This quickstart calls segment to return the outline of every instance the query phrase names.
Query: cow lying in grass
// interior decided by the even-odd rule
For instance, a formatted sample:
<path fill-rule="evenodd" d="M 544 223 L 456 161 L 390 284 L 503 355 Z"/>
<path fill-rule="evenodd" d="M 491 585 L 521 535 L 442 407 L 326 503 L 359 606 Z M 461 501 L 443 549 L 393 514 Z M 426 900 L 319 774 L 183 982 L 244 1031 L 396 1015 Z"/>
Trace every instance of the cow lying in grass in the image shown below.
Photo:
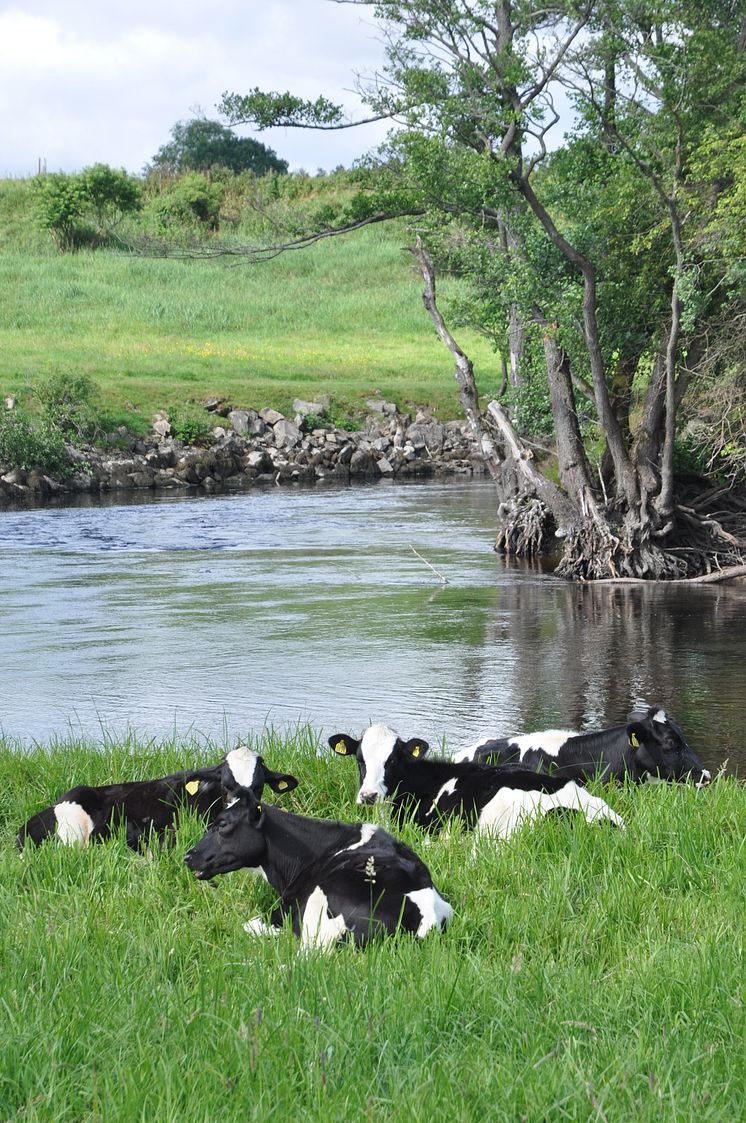
<path fill-rule="evenodd" d="M 329 738 L 329 745 L 339 755 L 356 757 L 361 782 L 356 802 L 368 804 L 390 799 L 398 822 L 410 814 L 417 825 L 429 831 L 437 831 L 452 817 L 458 817 L 468 828 L 506 839 L 524 821 L 564 809 L 579 812 L 590 822 L 605 820 L 622 827 L 622 821 L 602 799 L 592 796 L 576 783 L 519 767 L 496 768 L 483 764 L 422 759 L 428 751 L 427 741 L 415 738 L 404 742 L 394 731 L 383 725 L 374 725 L 358 740 L 346 734 L 337 734 Z"/>
<path fill-rule="evenodd" d="M 291 790 L 299 783 L 295 777 L 268 769 L 261 756 L 243 745 L 227 754 L 222 763 L 208 768 L 187 770 L 158 779 L 122 783 L 96 787 L 79 785 L 64 793 L 55 803 L 31 817 L 18 831 L 17 841 L 20 848 L 28 841 L 38 845 L 53 834 L 64 844 L 86 844 L 107 838 L 124 828 L 128 846 L 135 848 L 152 834 L 162 838 L 173 827 L 178 810 L 189 807 L 210 820 L 238 790 L 249 788 L 260 798 L 265 784 L 277 791 Z"/>
<path fill-rule="evenodd" d="M 633 782 L 670 781 L 693 781 L 698 788 L 709 783 L 711 777 L 686 741 L 680 728 L 661 707 L 651 706 L 647 710 L 632 712 L 624 725 L 586 734 L 565 730 L 551 730 L 502 738 L 486 738 L 454 754 L 453 761 L 473 761 L 498 765 L 515 762 L 539 771 L 582 782 L 590 778 L 598 778 L 606 782 L 627 778 Z"/>
<path fill-rule="evenodd" d="M 327 949 L 342 938 L 349 938 L 358 946 L 379 935 L 389 935 L 399 930 L 423 937 L 433 929 L 441 929 L 452 916 L 453 909 L 437 892 L 427 867 L 411 849 L 375 825 L 315 820 L 260 803 L 252 791 L 240 793 L 217 817 L 204 838 L 185 855 L 186 863 L 202 881 L 246 866 L 262 873 L 280 896 L 280 903 L 273 911 L 268 925 L 258 917 L 243 926 L 253 935 L 277 935 L 284 918 L 290 915 L 293 931 L 305 948 Z"/>

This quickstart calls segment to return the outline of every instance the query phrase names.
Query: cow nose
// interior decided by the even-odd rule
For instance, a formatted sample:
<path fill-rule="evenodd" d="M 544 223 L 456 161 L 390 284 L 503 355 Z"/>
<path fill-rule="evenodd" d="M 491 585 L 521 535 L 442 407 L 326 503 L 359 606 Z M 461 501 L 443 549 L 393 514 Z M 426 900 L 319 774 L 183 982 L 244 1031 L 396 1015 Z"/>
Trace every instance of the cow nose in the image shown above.
<path fill-rule="evenodd" d="M 193 860 L 193 850 L 189 850 L 184 856 L 184 860 L 187 865 L 191 867 Z"/>
<path fill-rule="evenodd" d="M 708 770 L 703 770 L 700 777 L 696 787 L 708 786 L 711 782 L 711 774 Z"/>
<path fill-rule="evenodd" d="M 361 791 L 359 795 L 359 802 L 366 804 L 375 804 L 377 797 L 377 792 L 369 792 Z"/>

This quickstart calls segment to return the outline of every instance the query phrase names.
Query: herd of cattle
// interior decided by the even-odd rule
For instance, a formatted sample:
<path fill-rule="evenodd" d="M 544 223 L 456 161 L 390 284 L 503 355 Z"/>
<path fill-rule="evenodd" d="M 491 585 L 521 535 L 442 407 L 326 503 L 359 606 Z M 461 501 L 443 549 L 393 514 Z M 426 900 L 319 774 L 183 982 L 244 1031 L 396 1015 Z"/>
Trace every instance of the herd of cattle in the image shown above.
<path fill-rule="evenodd" d="M 54 835 L 64 844 L 85 844 L 124 831 L 128 845 L 136 848 L 153 833 L 161 838 L 172 831 L 180 808 L 191 807 L 210 822 L 207 834 L 184 857 L 197 878 L 205 880 L 241 868 L 255 869 L 273 886 L 280 900 L 267 923 L 256 917 L 243 927 L 253 935 L 277 935 L 287 915 L 305 947 L 328 948 L 344 936 L 361 945 L 373 936 L 403 930 L 421 937 L 447 923 L 454 911 L 435 887 L 425 862 L 409 847 L 375 824 L 316 820 L 262 803 L 265 786 L 280 794 L 298 786 L 295 776 L 270 770 L 259 755 L 243 745 L 227 754 L 218 766 L 176 773 L 159 779 L 97 787 L 77 786 L 28 820 L 17 834 L 20 848 Z M 355 757 L 359 772 L 358 804 L 389 803 L 397 827 L 407 818 L 428 833 L 444 831 L 455 818 L 468 830 L 494 838 L 506 839 L 521 823 L 550 814 L 577 813 L 589 821 L 624 825 L 605 801 L 583 787 L 589 778 L 638 782 L 691 781 L 701 788 L 711 778 L 687 743 L 680 729 L 659 706 L 631 713 L 626 724 L 589 734 L 552 730 L 506 738 L 485 739 L 444 759 L 425 759 L 429 746 L 422 738 L 404 739 L 384 725 L 370 726 L 359 740 L 345 734 L 332 735 L 328 743 L 335 754 Z"/>

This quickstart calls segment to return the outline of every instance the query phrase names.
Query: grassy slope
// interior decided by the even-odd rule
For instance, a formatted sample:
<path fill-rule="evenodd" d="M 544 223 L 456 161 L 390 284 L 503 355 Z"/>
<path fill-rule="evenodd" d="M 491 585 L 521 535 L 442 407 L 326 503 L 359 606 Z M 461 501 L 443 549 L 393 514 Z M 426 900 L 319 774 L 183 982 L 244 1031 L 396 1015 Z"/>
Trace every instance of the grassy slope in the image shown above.
<path fill-rule="evenodd" d="M 1 744 L 0 863 L 3 1032 L 0 1036 L 0 1117 L 37 1121 L 158 1119 L 159 1123 L 263 1120 L 619 1120 L 729 1120 L 740 1118 L 744 1100 L 743 892 L 745 822 L 743 788 L 729 779 L 704 792 L 663 787 L 612 791 L 608 798 L 629 822 L 626 834 L 551 820 L 470 862 L 471 842 L 457 834 L 425 851 L 437 883 L 458 912 L 447 934 L 424 941 L 394 940 L 360 952 L 341 947 L 329 957 L 301 956 L 289 933 L 275 941 L 250 941 L 240 923 L 271 904 L 270 888 L 243 871 L 203 886 L 186 871 L 181 856 L 202 831 L 194 819 L 183 824 L 175 849 L 147 858 L 115 842 L 81 852 L 48 845 L 19 859 L 12 842 L 17 825 L 71 782 L 161 773 L 199 755 L 196 746 L 70 745 L 47 752 Z M 303 781 L 284 806 L 307 813 L 356 819 L 354 767 L 348 762 L 316 758 L 314 734 L 301 730 L 294 741 L 264 743 L 269 762 L 295 771 Z"/>
<path fill-rule="evenodd" d="M 400 404 L 429 403 L 444 417 L 458 413 L 451 357 L 437 340 L 420 301 L 421 284 L 403 247 L 410 236 L 400 227 L 370 229 L 259 265 L 129 258 L 106 252 L 54 255 L 47 239 L 34 231 L 27 195 L 19 184 L 0 184 L 0 391 L 21 392 L 26 381 L 52 370 L 86 371 L 102 384 L 107 405 L 117 409 L 131 402 L 149 417 L 155 409 L 214 394 L 225 395 L 236 405 L 288 409 L 294 397 L 328 393 L 345 406 L 357 404 L 377 391 Z M 482 393 L 498 389 L 498 363 L 486 343 L 467 334 L 465 339 L 480 364 Z"/>

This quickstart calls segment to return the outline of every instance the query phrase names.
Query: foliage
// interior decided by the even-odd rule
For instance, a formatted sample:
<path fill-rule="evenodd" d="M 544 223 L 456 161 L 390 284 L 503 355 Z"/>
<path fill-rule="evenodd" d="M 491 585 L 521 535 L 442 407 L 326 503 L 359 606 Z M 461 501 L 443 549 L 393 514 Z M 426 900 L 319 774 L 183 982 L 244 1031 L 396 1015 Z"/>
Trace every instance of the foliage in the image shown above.
<path fill-rule="evenodd" d="M 64 478 L 71 470 L 71 463 L 61 431 L 46 421 L 35 420 L 23 408 L 18 407 L 0 412 L 0 470 L 6 472 L 13 469 L 33 470 L 38 469 L 56 478 Z"/>
<path fill-rule="evenodd" d="M 171 131 L 171 141 L 159 149 L 148 168 L 148 172 L 164 172 L 174 175 L 189 171 L 205 172 L 216 167 L 226 168 L 235 173 L 250 171 L 259 177 L 271 172 L 278 174 L 288 173 L 288 162 L 278 158 L 275 152 L 263 144 L 251 138 L 240 138 L 229 128 L 216 121 L 203 118 L 196 118 L 189 121 L 177 122 Z"/>
<path fill-rule="evenodd" d="M 83 170 L 79 177 L 85 202 L 92 208 L 95 215 L 97 233 L 103 234 L 118 222 L 124 215 L 137 212 L 142 206 L 142 189 L 140 183 L 123 169 L 114 169 L 105 164 L 98 163 Z"/>
<path fill-rule="evenodd" d="M 35 203 L 39 222 L 42 227 L 50 231 L 58 249 L 63 252 L 79 248 L 91 230 L 83 225 L 86 202 L 85 194 L 80 177 L 58 172 L 37 178 L 35 185 Z"/>
<path fill-rule="evenodd" d="M 203 445 L 209 442 L 215 422 L 215 419 L 205 412 L 194 407 L 182 406 L 172 410 L 169 414 L 172 435 L 189 445 Z"/>
<path fill-rule="evenodd" d="M 196 232 L 215 232 L 219 226 L 220 209 L 224 193 L 223 185 L 219 182 L 213 182 L 200 172 L 189 172 L 170 184 L 164 192 L 153 200 L 149 208 L 155 219 L 157 227 L 161 233 Z"/>
<path fill-rule="evenodd" d="M 77 174 L 56 173 L 37 177 L 35 184 L 35 204 L 40 225 L 51 232 L 58 249 L 63 252 L 97 244 L 125 214 L 137 212 L 141 205 L 141 188 L 137 181 L 123 170 L 116 170 L 104 164 L 96 164 Z"/>
<path fill-rule="evenodd" d="M 57 371 L 35 381 L 32 395 L 39 405 L 41 418 L 50 428 L 58 431 L 69 440 L 93 440 L 105 428 L 98 386 L 89 375 L 82 373 L 71 374 L 65 371 Z"/>

